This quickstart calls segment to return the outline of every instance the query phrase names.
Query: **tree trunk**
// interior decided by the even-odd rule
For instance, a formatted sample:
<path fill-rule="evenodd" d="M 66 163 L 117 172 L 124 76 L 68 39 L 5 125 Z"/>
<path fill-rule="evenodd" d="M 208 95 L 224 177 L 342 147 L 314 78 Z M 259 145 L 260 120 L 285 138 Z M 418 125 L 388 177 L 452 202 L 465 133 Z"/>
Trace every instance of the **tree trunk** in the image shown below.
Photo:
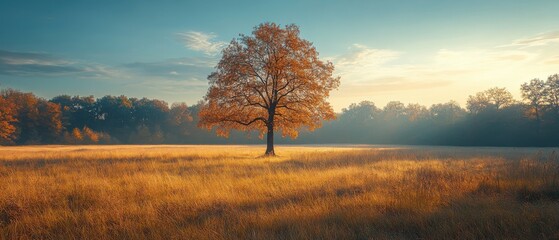
<path fill-rule="evenodd" d="M 272 105 L 268 110 L 267 132 L 267 148 L 265 154 L 267 156 L 275 156 L 274 147 L 274 124 L 275 108 L 275 104 L 272 104 Z"/>
<path fill-rule="evenodd" d="M 267 146 L 266 150 L 265 155 L 270 156 L 275 156 L 274 147 L 274 132 L 273 125 L 271 124 L 268 125 L 267 138 Z"/>

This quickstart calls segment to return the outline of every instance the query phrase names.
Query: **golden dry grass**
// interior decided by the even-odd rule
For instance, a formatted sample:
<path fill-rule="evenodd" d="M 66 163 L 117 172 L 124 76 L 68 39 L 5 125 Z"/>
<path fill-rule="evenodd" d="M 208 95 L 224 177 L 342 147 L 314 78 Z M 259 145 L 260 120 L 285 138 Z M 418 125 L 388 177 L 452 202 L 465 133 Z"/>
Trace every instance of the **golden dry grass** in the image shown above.
<path fill-rule="evenodd" d="M 559 239 L 559 160 L 554 149 L 472 148 L 391 148 L 277 147 L 280 157 L 262 158 L 262 146 L 38 146 L 34 147 L 0 147 L 0 238 L 5 239 L 413 239 L 421 238 L 430 239 Z"/>

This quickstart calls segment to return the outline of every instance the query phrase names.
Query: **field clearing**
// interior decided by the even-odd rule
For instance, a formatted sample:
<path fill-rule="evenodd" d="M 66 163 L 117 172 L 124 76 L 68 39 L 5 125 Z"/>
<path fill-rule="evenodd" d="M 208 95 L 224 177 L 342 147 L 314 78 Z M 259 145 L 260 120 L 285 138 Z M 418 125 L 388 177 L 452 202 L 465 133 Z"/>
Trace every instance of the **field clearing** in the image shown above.
<path fill-rule="evenodd" d="M 0 239 L 388 239 L 559 239 L 559 157 L 557 148 L 486 148 L 374 146 L 276 146 L 277 157 L 262 157 L 264 146 L 143 145 L 133 146 L 44 146 L 0 147 Z"/>

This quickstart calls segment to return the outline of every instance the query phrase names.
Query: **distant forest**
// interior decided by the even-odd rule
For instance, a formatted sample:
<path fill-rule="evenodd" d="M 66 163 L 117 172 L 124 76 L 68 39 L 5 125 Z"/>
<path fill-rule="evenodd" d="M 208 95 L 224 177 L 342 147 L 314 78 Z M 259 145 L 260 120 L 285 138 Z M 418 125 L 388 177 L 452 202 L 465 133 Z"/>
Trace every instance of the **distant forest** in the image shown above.
<path fill-rule="evenodd" d="M 417 104 L 405 104 L 394 100 L 382 108 L 369 101 L 353 104 L 339 112 L 336 120 L 324 122 L 322 127 L 312 132 L 302 130 L 295 140 L 279 138 L 275 140 L 280 143 L 313 144 L 403 144 L 471 146 L 559 146 L 559 75 L 555 74 L 544 80 L 534 79 L 521 85 L 522 100 L 518 101 L 504 88 L 492 88 L 468 97 L 466 109 L 453 102 L 435 104 L 428 107 Z M 181 103 L 170 104 L 156 99 L 140 99 L 123 96 L 105 96 L 101 98 L 61 95 L 48 100 L 38 97 L 32 93 L 26 93 L 11 89 L 3 89 L 0 93 L 0 145 L 50 144 L 232 144 L 264 143 L 253 133 L 233 132 L 228 139 L 218 137 L 213 133 L 197 127 L 197 116 L 202 102 L 191 106 Z"/>

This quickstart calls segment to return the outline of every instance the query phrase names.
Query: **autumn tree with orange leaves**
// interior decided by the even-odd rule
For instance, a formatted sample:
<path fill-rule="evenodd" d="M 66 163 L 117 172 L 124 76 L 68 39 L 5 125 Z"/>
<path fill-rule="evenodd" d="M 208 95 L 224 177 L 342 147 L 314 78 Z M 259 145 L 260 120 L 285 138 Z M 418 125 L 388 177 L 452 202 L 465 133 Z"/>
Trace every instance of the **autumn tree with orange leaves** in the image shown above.
<path fill-rule="evenodd" d="M 16 128 L 14 123 L 18 121 L 14 118 L 15 110 L 15 104 L 7 99 L 0 95 L 0 145 L 3 144 L 11 143 L 15 137 Z"/>
<path fill-rule="evenodd" d="M 260 133 L 260 137 L 267 136 L 267 144 L 266 155 L 275 155 L 274 148 L 274 130 L 281 131 L 283 137 L 296 138 L 300 129 L 305 127 L 312 131 L 321 126 L 321 121 L 334 119 L 335 115 L 331 106 L 326 100 L 330 92 L 339 86 L 339 77 L 332 77 L 334 66 L 330 61 L 323 62 L 318 58 L 319 54 L 310 42 L 301 38 L 299 28 L 295 25 L 288 25 L 283 28 L 275 23 L 264 23 L 256 27 L 250 36 L 242 35 L 237 39 L 233 40 L 223 51 L 223 55 L 214 72 L 208 77 L 210 86 L 205 98 L 205 102 L 199 114 L 200 118 L 199 126 L 209 129 L 215 128 L 218 135 L 227 137 L 231 129 L 246 131 L 256 130 Z"/>

